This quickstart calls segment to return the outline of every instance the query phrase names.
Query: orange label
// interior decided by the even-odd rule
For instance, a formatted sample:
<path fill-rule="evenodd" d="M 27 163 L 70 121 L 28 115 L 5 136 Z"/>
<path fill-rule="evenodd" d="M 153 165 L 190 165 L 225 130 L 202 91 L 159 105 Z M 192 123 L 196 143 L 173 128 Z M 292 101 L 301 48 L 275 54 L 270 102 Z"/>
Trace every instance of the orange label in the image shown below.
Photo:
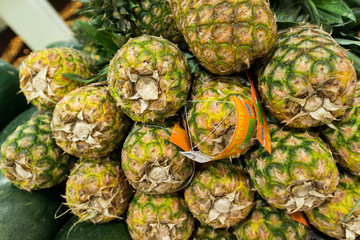
<path fill-rule="evenodd" d="M 185 151 L 190 151 L 191 149 L 191 144 L 188 136 L 186 130 L 183 129 L 179 124 L 175 124 L 174 129 L 173 127 L 172 133 L 169 140 L 171 142 L 178 146 Z"/>
<path fill-rule="evenodd" d="M 303 212 L 296 212 L 291 214 L 292 218 L 292 219 L 305 225 L 309 228 L 310 228 L 309 224 Z"/>
<path fill-rule="evenodd" d="M 251 85 L 251 89 L 253 102 L 256 112 L 257 118 L 257 125 L 258 123 L 257 130 L 257 135 L 256 135 L 259 142 L 264 146 L 267 151 L 271 154 L 271 137 L 265 112 L 262 105 L 261 104 L 259 99 L 260 99 L 256 91 L 253 81 L 253 79 L 249 71 L 246 71 L 246 74 Z"/>
<path fill-rule="evenodd" d="M 231 97 L 234 102 L 236 110 L 236 126 L 234 134 L 230 142 L 224 150 L 214 158 L 211 160 L 216 160 L 226 158 L 237 154 L 242 152 L 248 144 L 252 138 L 255 130 L 255 114 L 250 101 L 243 100 L 233 96 Z"/>

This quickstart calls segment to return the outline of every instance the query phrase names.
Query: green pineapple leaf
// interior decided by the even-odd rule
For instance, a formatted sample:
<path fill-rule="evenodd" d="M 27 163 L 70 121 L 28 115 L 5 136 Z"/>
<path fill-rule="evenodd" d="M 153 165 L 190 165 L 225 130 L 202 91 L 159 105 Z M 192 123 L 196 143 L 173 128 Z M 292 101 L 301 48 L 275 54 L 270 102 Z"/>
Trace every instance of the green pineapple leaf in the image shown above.
<path fill-rule="evenodd" d="M 317 8 L 327 11 L 327 12 L 335 14 L 339 16 L 343 16 L 348 18 L 352 20 L 352 21 L 356 21 L 356 19 L 354 14 L 350 7 L 342 0 L 313 0 L 313 1 Z"/>
<path fill-rule="evenodd" d="M 342 221 L 343 224 L 355 211 L 359 206 L 360 208 L 360 198 L 352 209 L 346 216 Z"/>
<path fill-rule="evenodd" d="M 107 65 L 102 69 L 95 75 L 91 77 L 86 79 L 81 76 L 77 74 L 69 73 L 63 73 L 62 75 L 66 77 L 75 81 L 87 83 L 88 84 L 97 82 L 101 82 L 106 81 L 106 77 L 109 65 Z"/>

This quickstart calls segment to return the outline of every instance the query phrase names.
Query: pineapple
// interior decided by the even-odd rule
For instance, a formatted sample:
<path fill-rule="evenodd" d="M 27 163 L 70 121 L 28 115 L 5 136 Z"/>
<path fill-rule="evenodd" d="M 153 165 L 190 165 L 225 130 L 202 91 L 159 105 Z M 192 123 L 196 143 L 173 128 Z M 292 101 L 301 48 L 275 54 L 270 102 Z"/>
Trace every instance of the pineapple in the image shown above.
<path fill-rule="evenodd" d="M 193 215 L 203 224 L 209 225 L 214 228 L 228 228 L 239 222 L 247 216 L 253 206 L 254 198 L 254 193 L 250 188 L 250 183 L 247 175 L 239 167 L 234 165 L 230 162 L 220 161 L 215 161 L 206 165 L 195 174 L 194 178 L 188 187 L 184 190 L 185 201 Z"/>
<path fill-rule="evenodd" d="M 177 194 L 155 195 L 147 195 L 144 193 L 138 191 L 135 195 L 129 206 L 127 220 L 126 220 L 131 237 L 135 240 L 155 240 L 159 239 L 164 240 L 185 240 L 190 238 L 194 228 L 194 220 L 185 204 L 183 199 Z"/>
<path fill-rule="evenodd" d="M 173 19 L 169 3 L 165 0 L 134 0 L 130 1 L 114 0 L 78 0 L 84 4 L 85 8 L 79 12 L 90 18 L 89 22 L 98 29 L 110 29 L 121 35 L 135 37 L 145 34 L 149 34 L 157 36 L 161 36 L 173 42 L 178 43 L 183 38 Z"/>
<path fill-rule="evenodd" d="M 262 200 L 257 200 L 256 205 L 252 211 L 246 219 L 238 224 L 234 228 L 234 233 L 238 240 L 268 240 L 272 239 L 295 240 L 308 240 L 308 231 L 305 225 L 294 220 L 287 214 L 282 210 L 273 207 L 269 205 Z"/>
<path fill-rule="evenodd" d="M 230 1 L 230 0 L 211 1 L 201 0 L 197 1 L 183 0 L 169 0 L 175 20 L 189 47 L 200 63 L 209 71 L 215 74 L 227 75 L 247 69 L 255 59 L 263 56 L 269 52 L 276 40 L 277 28 L 274 16 L 271 11 L 267 0 Z"/>
<path fill-rule="evenodd" d="M 78 87 L 84 85 L 84 83 L 72 80 L 62 75 L 64 73 L 77 74 L 84 78 L 89 78 L 92 74 L 91 65 L 88 59 L 82 55 L 82 53 L 74 49 L 68 48 L 50 48 L 31 53 L 24 61 L 20 68 L 20 87 L 27 100 L 40 109 L 52 110 L 58 101 L 62 99 L 64 95 Z"/>
<path fill-rule="evenodd" d="M 191 160 L 180 154 L 181 149 L 169 141 L 172 129 L 165 126 L 145 125 L 140 126 L 136 125 L 125 141 L 122 151 L 122 167 L 127 178 L 132 186 L 138 190 L 150 194 L 162 194 L 171 193 L 177 191 L 186 185 L 189 181 L 194 171 L 194 166 Z"/>
<path fill-rule="evenodd" d="M 339 183 L 334 194 L 334 198 L 326 201 L 318 207 L 305 212 L 311 224 L 324 233 L 332 237 L 339 239 L 355 240 L 356 236 L 360 236 L 360 207 L 355 207 L 356 203 L 360 201 L 360 178 L 341 171 L 340 176 Z M 346 220 L 345 218 L 353 208 L 355 210 Z"/>
<path fill-rule="evenodd" d="M 334 150 L 335 156 L 339 164 L 354 175 L 360 176 L 360 82 L 357 82 L 357 87 L 356 96 L 350 108 L 341 116 L 340 121 L 334 123 L 337 130 L 328 127 L 322 132 L 324 136 L 328 141 L 331 145 Z"/>
<path fill-rule="evenodd" d="M 51 127 L 57 144 L 60 147 L 66 152 L 72 155 L 82 158 L 95 158 L 107 155 L 118 147 L 120 143 L 125 136 L 129 124 L 129 120 L 121 110 L 117 108 L 114 100 L 106 87 L 89 85 L 74 90 L 66 95 L 56 106 L 54 110 L 54 115 L 51 123 Z"/>
<path fill-rule="evenodd" d="M 120 167 L 120 158 L 117 154 L 113 153 L 105 157 L 89 159 L 82 159 L 72 170 L 66 184 L 66 202 L 73 214 L 79 217 L 79 221 L 90 221 L 94 223 L 104 223 L 112 220 L 121 218 L 120 216 L 126 211 L 132 195 L 133 191 Z"/>
<path fill-rule="evenodd" d="M 213 77 L 204 82 L 198 81 L 195 83 L 195 87 L 192 94 L 192 99 L 187 107 L 187 119 L 190 136 L 193 143 L 201 152 L 211 156 L 215 156 L 222 152 L 230 142 L 234 133 L 236 125 L 236 113 L 234 103 L 231 97 L 232 95 L 244 100 L 252 101 L 251 91 L 250 88 L 242 77 Z M 244 148 L 244 153 L 251 147 L 254 142 L 254 140 Z"/>
<path fill-rule="evenodd" d="M 133 15 L 134 19 L 132 23 L 134 32 L 138 36 L 145 34 L 157 36 L 161 36 L 175 43 L 180 43 L 183 39 L 182 35 L 178 29 L 172 15 L 171 11 L 170 6 L 167 0 L 136 0 L 132 2 L 136 5 L 132 10 Z"/>
<path fill-rule="evenodd" d="M 339 175 L 335 160 L 324 142 L 317 136 L 309 132 L 298 132 L 289 130 L 281 129 L 274 124 L 270 125 L 272 154 L 269 154 L 264 148 L 260 148 L 252 152 L 250 157 L 247 162 L 247 166 L 252 180 L 257 190 L 264 199 L 271 205 L 278 208 L 284 209 L 289 213 L 308 210 L 318 206 L 326 200 L 332 197 L 338 183 Z"/>
<path fill-rule="evenodd" d="M 73 164 L 73 159 L 70 155 L 66 154 L 56 145 L 51 132 L 50 124 L 52 117 L 52 113 L 41 111 L 24 124 L 19 126 L 13 133 L 9 135 L 1 147 L 0 162 L 0 167 L 4 175 L 15 185 L 19 188 L 28 191 L 50 188 L 64 181 Z"/>
<path fill-rule="evenodd" d="M 152 36 L 145 35 L 130 40 L 119 50 L 110 63 L 108 74 L 108 78 L 110 93 L 128 116 L 135 121 L 146 122 L 146 123 L 164 120 L 164 119 L 174 115 L 184 105 L 187 98 L 191 83 L 191 79 L 190 70 L 185 57 L 181 51 L 172 43 L 165 39 Z"/>
<path fill-rule="evenodd" d="M 332 126 L 331 122 L 338 117 L 342 115 L 351 104 L 354 98 L 356 87 L 356 74 L 352 63 L 348 58 L 345 53 L 329 34 L 316 26 L 307 24 L 284 30 L 279 33 L 276 45 L 272 52 L 263 62 L 259 72 L 258 89 L 262 97 L 263 102 L 270 112 L 279 121 L 293 128 L 306 128 L 318 126 L 325 124 Z"/>
<path fill-rule="evenodd" d="M 193 236 L 192 240 L 236 240 L 235 235 L 231 234 L 227 229 L 215 229 L 209 226 L 205 225 L 201 225 L 197 227 L 193 234 Z"/>

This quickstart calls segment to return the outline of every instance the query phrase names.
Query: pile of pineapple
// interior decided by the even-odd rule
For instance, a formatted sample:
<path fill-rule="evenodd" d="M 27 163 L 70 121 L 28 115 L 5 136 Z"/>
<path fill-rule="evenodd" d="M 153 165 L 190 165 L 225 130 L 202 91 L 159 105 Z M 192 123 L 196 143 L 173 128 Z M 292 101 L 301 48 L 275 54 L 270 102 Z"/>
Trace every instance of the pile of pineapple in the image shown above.
<path fill-rule="evenodd" d="M 85 31 L 96 28 L 96 33 L 83 40 L 87 44 L 84 52 L 69 48 L 44 49 L 29 55 L 20 68 L 20 88 L 26 99 L 41 110 L 25 124 L 18 127 L 1 147 L 0 167 L 5 176 L 19 188 L 29 191 L 49 188 L 66 180 L 65 205 L 81 220 L 100 224 L 118 219 L 125 219 L 132 239 L 166 240 L 203 239 L 307 239 L 310 229 L 295 219 L 293 213 L 304 212 L 309 222 L 326 235 L 340 239 L 356 239 L 360 232 L 360 91 L 353 63 L 332 36 L 320 27 L 304 22 L 279 31 L 275 17 L 267 0 L 228 1 L 153 0 L 139 1 L 84 1 L 84 12 L 91 13 L 91 18 L 80 24 Z M 257 108 L 259 103 L 253 101 L 252 89 L 243 71 L 256 74 L 255 86 L 267 111 L 271 136 L 271 154 L 256 139 L 257 122 L 241 152 L 223 159 L 200 163 L 190 160 L 182 149 L 171 141 L 175 124 L 183 124 L 191 144 L 186 153 L 194 151 L 212 158 L 222 153 L 233 139 L 238 121 L 232 96 L 251 103 L 251 108 Z M 99 81 L 99 72 L 106 74 L 105 81 Z M 114 40 L 110 45 L 104 45 L 109 36 Z"/>

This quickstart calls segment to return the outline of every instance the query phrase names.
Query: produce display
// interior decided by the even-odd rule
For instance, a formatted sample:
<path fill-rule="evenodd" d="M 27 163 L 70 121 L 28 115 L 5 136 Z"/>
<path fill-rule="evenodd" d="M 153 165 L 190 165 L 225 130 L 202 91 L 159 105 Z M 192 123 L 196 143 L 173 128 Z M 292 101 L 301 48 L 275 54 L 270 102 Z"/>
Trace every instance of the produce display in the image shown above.
<path fill-rule="evenodd" d="M 29 54 L 18 70 L 0 61 L 0 103 L 0 239 L 110 240 L 211 240 L 282 239 L 287 240 L 360 239 L 360 82 L 356 79 L 360 71 L 360 2 L 352 0 L 234 0 L 205 1 L 175 0 L 79 0 L 84 6 L 79 12 L 83 17 L 73 22 L 73 30 L 78 42 L 74 50 L 70 44 L 56 45 Z"/>

